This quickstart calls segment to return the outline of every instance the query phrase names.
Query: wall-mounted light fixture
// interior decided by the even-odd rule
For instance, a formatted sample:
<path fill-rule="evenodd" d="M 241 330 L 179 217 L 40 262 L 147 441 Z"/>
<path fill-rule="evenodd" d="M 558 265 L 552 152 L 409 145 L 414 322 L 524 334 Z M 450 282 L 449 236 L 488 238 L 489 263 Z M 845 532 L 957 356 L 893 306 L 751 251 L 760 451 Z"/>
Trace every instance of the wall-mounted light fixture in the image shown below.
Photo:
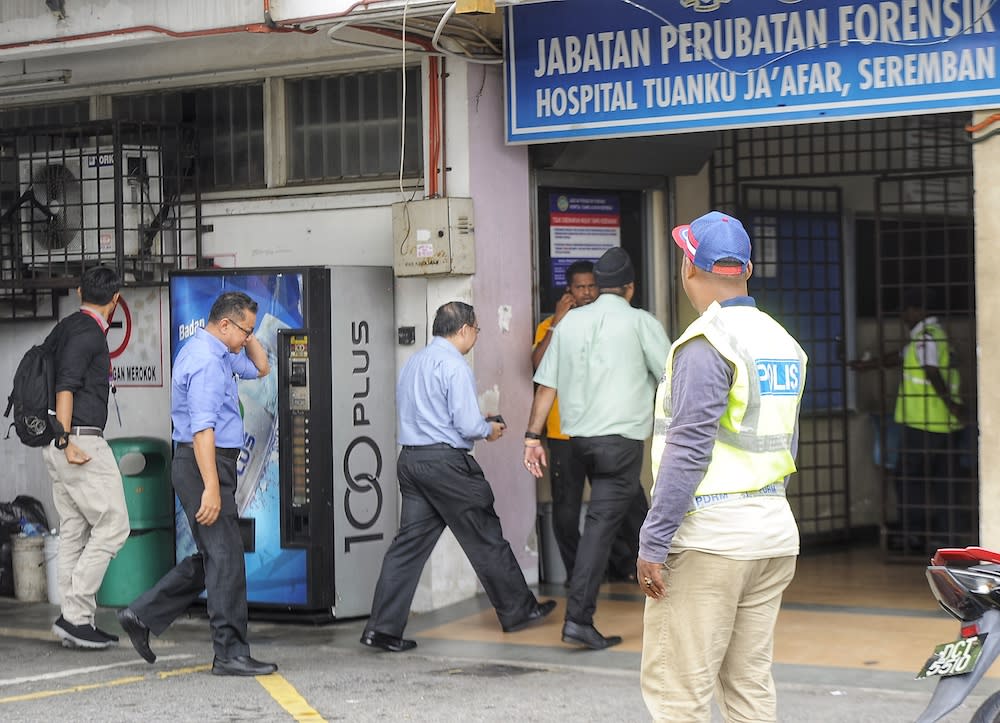
<path fill-rule="evenodd" d="M 0 76 L 0 95 L 13 95 L 25 91 L 56 88 L 68 84 L 71 77 L 71 71 L 66 69 L 59 70 L 25 73 L 14 75 Z"/>

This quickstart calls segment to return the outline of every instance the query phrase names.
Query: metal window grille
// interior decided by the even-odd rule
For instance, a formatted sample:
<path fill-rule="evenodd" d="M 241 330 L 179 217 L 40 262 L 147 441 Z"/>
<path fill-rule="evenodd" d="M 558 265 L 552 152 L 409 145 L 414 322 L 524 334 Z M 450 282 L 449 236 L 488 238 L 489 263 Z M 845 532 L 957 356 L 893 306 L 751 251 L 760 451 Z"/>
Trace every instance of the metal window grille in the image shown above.
<path fill-rule="evenodd" d="M 265 183 L 264 162 L 264 126 L 263 83 L 178 90 L 146 94 L 119 96 L 112 99 L 112 117 L 116 120 L 143 121 L 158 123 L 186 123 L 197 129 L 200 149 L 198 175 L 203 192 L 264 187 Z"/>
<path fill-rule="evenodd" d="M 965 114 L 927 115 L 722 131 L 710 167 L 712 206 L 747 218 L 759 239 L 750 293 L 758 294 L 795 327 L 813 362 L 805 387 L 813 402 L 804 403 L 799 471 L 788 496 L 807 543 L 844 538 L 850 534 L 850 493 L 846 481 L 847 439 L 839 345 L 831 314 L 804 297 L 801 290 L 823 290 L 831 302 L 841 293 L 839 279 L 826 277 L 829 270 L 841 273 L 839 255 L 826 246 L 837 237 L 824 229 L 840 217 L 839 202 L 832 205 L 805 187 L 840 177 L 830 188 L 850 186 L 844 178 L 866 178 L 875 181 L 874 219 L 859 219 L 854 230 L 858 242 L 857 313 L 875 318 L 878 329 L 897 326 L 901 291 L 907 283 L 925 287 L 935 295 L 963 370 L 961 398 L 968 411 L 965 437 L 956 434 L 947 450 L 948 478 L 954 482 L 945 499 L 914 473 L 906 493 L 915 489 L 923 495 L 910 500 L 897 491 L 900 509 L 917 509 L 916 523 L 893 521 L 891 508 L 883 516 L 884 541 L 891 553 L 894 523 L 908 545 L 908 536 L 919 538 L 913 553 L 922 556 L 935 531 L 948 542 L 966 544 L 975 537 L 978 485 L 975 452 L 975 335 L 973 225 L 971 206 L 972 161 Z M 805 260 L 810 277 L 799 283 L 789 279 L 775 283 L 783 271 L 774 261 L 795 262 L 796 257 L 768 255 L 786 236 L 797 240 L 793 253 Z M 887 438 L 883 423 L 880 445 L 883 460 L 875 463 L 891 478 L 885 458 L 902 451 Z M 893 419 L 894 385 L 884 384 L 879 420 Z M 880 338 L 880 354 L 907 340 Z M 826 261 L 817 270 L 814 257 L 821 244 Z M 929 457 L 932 450 L 916 450 L 917 457 Z"/>
<path fill-rule="evenodd" d="M 84 100 L 55 104 L 0 109 L 0 130 L 22 127 L 42 127 L 59 123 L 73 123 L 86 120 L 89 106 L 88 102 Z M 29 314 L 44 318 L 53 318 L 56 312 L 53 294 L 34 289 L 5 289 L 0 289 L 0 299 L 7 302 L 0 312 L 0 316 Z M 13 205 L 21 194 L 17 164 L 13 161 L 19 154 L 30 151 L 28 142 L 14 137 L 8 146 L 0 150 L 0 214 Z M 21 276 L 21 258 L 10 241 L 9 228 L 0 228 L 0 279 L 9 280 Z"/>
<path fill-rule="evenodd" d="M 878 287 L 879 351 L 882 355 L 909 347 L 912 331 L 897 320 L 905 317 L 907 306 L 922 308 L 947 338 L 932 345 L 935 358 L 930 364 L 938 369 L 950 396 L 963 410 L 952 423 L 944 424 L 939 395 L 929 384 L 910 384 L 894 445 L 885 433 L 882 446 L 895 454 L 893 468 L 887 472 L 884 517 L 889 534 L 887 542 L 889 554 L 925 558 L 928 548 L 977 545 L 979 510 L 977 443 L 976 325 L 973 187 L 971 173 L 942 173 L 882 179 L 876 186 L 875 253 Z M 882 376 L 882 399 L 899 401 L 904 388 L 896 377 L 922 379 L 924 373 L 907 353 L 891 379 Z M 924 430 L 910 418 L 923 416 L 935 422 Z M 886 419 L 897 416 L 888 404 L 881 412 Z"/>
<path fill-rule="evenodd" d="M 738 208 L 738 184 L 749 180 L 811 178 L 829 176 L 888 174 L 971 169 L 971 148 L 961 122 L 957 122 L 954 113 L 743 129 L 723 132 L 712 162 L 713 201 L 716 207 Z"/>
<path fill-rule="evenodd" d="M 801 408 L 796 480 L 788 497 L 805 538 L 831 538 L 847 527 L 849 497 L 846 480 L 849 445 L 845 400 L 846 373 L 839 343 L 844 334 L 841 237 L 841 192 L 835 188 L 744 184 L 741 215 L 752 237 L 754 270 L 749 288 L 760 308 L 780 321 L 810 356 Z"/>
<path fill-rule="evenodd" d="M 0 211 L 0 319 L 47 318 L 51 312 L 42 301 L 51 301 L 58 290 L 75 289 L 84 270 L 97 264 L 116 268 L 126 286 L 163 285 L 172 269 L 197 267 L 201 262 L 201 217 L 197 173 L 197 145 L 194 128 L 178 125 L 102 121 L 63 126 L 35 127 L 0 131 L 0 178 L 14 179 Z"/>
<path fill-rule="evenodd" d="M 421 76 L 418 66 L 405 70 L 406 94 L 403 108 L 403 70 L 395 69 L 290 80 L 286 82 L 286 115 L 288 127 L 288 179 L 291 184 L 356 179 L 392 178 L 399 174 L 401 142 L 405 138 L 404 176 L 420 175 L 422 167 Z"/>

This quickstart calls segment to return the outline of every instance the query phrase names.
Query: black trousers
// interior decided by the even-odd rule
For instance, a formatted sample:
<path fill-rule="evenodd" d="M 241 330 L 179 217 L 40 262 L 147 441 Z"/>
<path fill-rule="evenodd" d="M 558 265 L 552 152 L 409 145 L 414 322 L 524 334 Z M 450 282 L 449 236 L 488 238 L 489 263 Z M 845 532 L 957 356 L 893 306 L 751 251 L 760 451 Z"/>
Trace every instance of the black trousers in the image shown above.
<path fill-rule="evenodd" d="M 501 623 L 507 625 L 521 621 L 538 602 L 529 588 L 508 542 L 503 537 L 500 521 L 495 512 L 493 491 L 475 459 L 465 451 L 445 448 L 404 449 L 399 456 L 397 470 L 402 498 L 400 528 L 384 558 L 374 595 L 372 610 L 366 629 L 394 636 L 402 636 L 422 570 L 446 526 L 451 529 L 473 567 Z"/>
<path fill-rule="evenodd" d="M 568 577 L 573 572 L 580 538 L 580 516 L 583 494 L 587 475 L 583 462 L 573 454 L 570 440 L 548 438 L 547 443 L 549 454 L 549 469 L 552 499 L 553 529 L 555 539 Z M 634 578 L 638 553 L 638 535 L 648 510 L 648 501 L 640 485 L 624 521 L 616 535 L 610 552 L 608 572 L 613 578 Z"/>
<path fill-rule="evenodd" d="M 902 427 L 901 464 L 895 481 L 900 525 L 907 535 L 919 537 L 928 534 L 935 537 L 935 545 L 958 544 L 959 539 L 968 541 L 970 533 L 975 540 L 975 532 L 970 508 L 974 503 L 971 484 L 968 479 L 968 471 L 960 466 L 961 444 L 960 433 L 936 433 L 905 426 Z"/>
<path fill-rule="evenodd" d="M 566 619 L 584 625 L 592 624 L 599 588 L 603 578 L 613 540 L 636 497 L 637 492 L 642 493 L 640 478 L 644 442 L 615 435 L 597 437 L 575 437 L 570 440 L 574 454 L 582 461 L 591 484 L 590 503 L 570 582 Z"/>
<path fill-rule="evenodd" d="M 154 634 L 159 635 L 198 598 L 203 590 L 207 590 L 207 606 L 215 655 L 224 659 L 250 654 L 247 639 L 247 598 L 244 554 L 235 499 L 237 477 L 235 460 L 216 455 L 222 506 L 218 519 L 209 527 L 195 522 L 195 515 L 200 507 L 204 484 L 191 448 L 178 447 L 174 453 L 171 471 L 173 485 L 190 524 L 198 552 L 182 560 L 149 590 L 141 595 L 129 606 Z"/>

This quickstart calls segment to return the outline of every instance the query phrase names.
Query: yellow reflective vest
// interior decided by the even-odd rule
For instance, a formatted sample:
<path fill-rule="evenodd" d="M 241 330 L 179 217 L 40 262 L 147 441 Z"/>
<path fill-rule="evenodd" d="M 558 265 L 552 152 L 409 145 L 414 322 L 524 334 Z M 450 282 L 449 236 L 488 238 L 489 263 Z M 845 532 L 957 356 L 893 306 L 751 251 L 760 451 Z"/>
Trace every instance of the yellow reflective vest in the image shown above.
<path fill-rule="evenodd" d="M 739 305 L 723 307 L 714 302 L 671 347 L 656 398 L 654 432 L 651 451 L 654 481 L 658 472 L 672 416 L 670 395 L 674 355 L 681 344 L 702 335 L 734 367 L 734 379 L 729 395 L 727 408 L 721 419 L 709 466 L 696 491 L 689 514 L 735 495 L 784 494 L 784 479 L 796 469 L 791 449 L 806 375 L 807 356 L 797 342 L 772 318 L 755 307 Z"/>
<path fill-rule="evenodd" d="M 960 429 L 963 425 L 949 410 L 947 405 L 931 384 L 916 355 L 916 344 L 912 341 L 904 349 L 902 364 L 902 374 L 895 407 L 895 422 L 909 427 L 931 432 L 946 433 Z M 951 366 L 950 350 L 946 335 L 940 326 L 932 324 L 924 326 L 922 334 L 932 338 L 937 347 L 939 371 L 952 397 L 957 399 L 960 392 L 960 375 L 958 369 Z"/>

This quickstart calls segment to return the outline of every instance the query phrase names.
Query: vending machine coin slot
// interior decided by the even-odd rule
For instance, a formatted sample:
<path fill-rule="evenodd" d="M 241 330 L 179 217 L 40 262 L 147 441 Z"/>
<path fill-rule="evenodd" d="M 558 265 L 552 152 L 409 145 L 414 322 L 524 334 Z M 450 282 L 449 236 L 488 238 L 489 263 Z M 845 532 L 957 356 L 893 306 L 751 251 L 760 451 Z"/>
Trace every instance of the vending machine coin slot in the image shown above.
<path fill-rule="evenodd" d="M 309 512 L 312 492 L 310 456 L 311 448 L 310 423 L 311 417 L 310 368 L 310 335 L 300 330 L 280 330 L 279 335 L 279 363 L 282 367 L 280 396 L 282 397 L 283 421 L 287 425 L 281 435 L 282 495 L 285 501 L 283 535 L 288 542 L 304 542 L 310 535 Z"/>

